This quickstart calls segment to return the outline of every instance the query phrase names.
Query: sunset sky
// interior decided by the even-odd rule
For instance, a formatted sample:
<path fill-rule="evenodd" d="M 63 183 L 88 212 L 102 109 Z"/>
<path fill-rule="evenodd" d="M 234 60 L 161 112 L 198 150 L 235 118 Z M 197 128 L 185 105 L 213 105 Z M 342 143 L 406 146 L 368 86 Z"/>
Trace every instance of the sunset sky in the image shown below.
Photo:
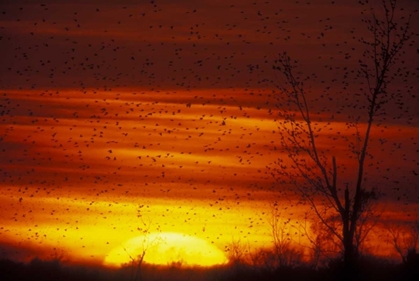
<path fill-rule="evenodd" d="M 142 221 L 150 222 L 150 232 L 168 232 L 179 233 L 202 239 L 222 250 L 235 239 L 256 247 L 270 245 L 270 228 L 268 223 L 271 207 L 277 200 L 285 220 L 301 221 L 306 210 L 291 188 L 277 184 L 268 170 L 278 158 L 287 159 L 287 154 L 279 145 L 276 105 L 277 85 L 283 81 L 282 74 L 272 69 L 279 54 L 286 50 L 310 79 L 307 83 L 314 120 L 329 127 L 320 133 L 320 147 L 328 154 L 337 156 L 341 183 L 354 183 L 356 160 L 350 158 L 345 138 L 354 141 L 355 131 L 347 128 L 347 123 L 360 115 L 359 127 L 362 132 L 366 121 L 366 108 L 354 105 L 365 97 L 358 95 L 362 83 L 353 77 L 364 47 L 358 41 L 359 37 L 370 38 L 363 20 L 369 17 L 368 6 L 352 1 L 259 1 L 255 0 L 215 1 L 158 1 L 46 1 L 42 4 L 22 0 L 18 1 L 1 1 L 0 8 L 0 179 L 0 257 L 27 260 L 36 255 L 46 257 L 62 254 L 67 260 L 101 263 L 110 252 L 123 243 L 141 234 Z M 415 35 L 405 48 L 399 64 L 393 67 L 402 69 L 402 75 L 390 83 L 389 90 L 401 93 L 401 97 L 387 104 L 373 129 L 366 169 L 366 185 L 374 186 L 382 193 L 378 205 L 383 222 L 418 221 L 418 1 L 405 0 L 398 3 L 398 17 L 411 15 L 412 29 Z M 381 255 L 394 255 L 391 248 L 382 245 Z"/>

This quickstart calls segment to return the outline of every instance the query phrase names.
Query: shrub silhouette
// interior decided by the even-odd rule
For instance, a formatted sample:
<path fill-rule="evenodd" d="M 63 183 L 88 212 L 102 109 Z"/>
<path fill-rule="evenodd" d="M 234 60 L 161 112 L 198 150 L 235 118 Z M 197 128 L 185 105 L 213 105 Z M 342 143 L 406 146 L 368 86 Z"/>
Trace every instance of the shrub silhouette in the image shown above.
<path fill-rule="evenodd" d="M 361 256 L 356 267 L 353 276 L 345 275 L 343 260 L 339 259 L 331 261 L 328 266 L 315 269 L 309 263 L 296 266 L 278 266 L 274 268 L 269 268 L 262 265 L 254 265 L 243 260 L 239 267 L 234 264 L 219 266 L 210 268 L 194 267 L 183 267 L 179 264 L 170 264 L 166 266 L 145 264 L 143 266 L 142 280 L 165 281 L 181 281 L 185 280 L 206 281 L 210 280 L 217 281 L 262 281 L 280 280 L 314 281 L 329 281 L 344 280 L 371 281 L 418 280 L 419 274 L 418 253 L 412 250 L 407 257 L 407 261 L 399 264 L 393 263 L 389 260 L 371 256 Z M 123 267 L 119 269 L 111 269 L 107 268 L 66 264 L 57 259 L 47 260 L 36 258 L 26 264 L 5 259 L 0 260 L 0 281 L 26 281 L 33 280 L 48 281 L 53 280 L 68 281 L 72 280 L 82 281 L 86 280 L 93 281 L 131 281 L 133 277 L 129 267 Z"/>

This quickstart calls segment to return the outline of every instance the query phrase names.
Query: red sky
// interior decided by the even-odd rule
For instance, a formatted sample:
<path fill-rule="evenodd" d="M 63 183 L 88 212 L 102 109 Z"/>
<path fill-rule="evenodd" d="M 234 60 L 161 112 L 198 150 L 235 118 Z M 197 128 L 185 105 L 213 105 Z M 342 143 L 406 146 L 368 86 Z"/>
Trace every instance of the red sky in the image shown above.
<path fill-rule="evenodd" d="M 295 206 L 299 199 L 288 188 L 275 183 L 266 168 L 285 155 L 279 146 L 275 107 L 276 84 L 282 81 L 281 74 L 271 69 L 278 54 L 287 50 L 311 79 L 307 82 L 315 120 L 330 123 L 331 130 L 320 135 L 321 147 L 337 157 L 343 182 L 351 181 L 356 162 L 348 158 L 347 145 L 340 136 L 354 138 L 354 131 L 346 129 L 346 123 L 356 116 L 362 116 L 359 127 L 363 129 L 365 108 L 356 106 L 360 83 L 349 70 L 355 68 L 363 48 L 356 39 L 368 36 L 360 12 L 368 6 L 356 5 L 354 1 L 283 1 L 183 1 L 89 1 L 46 1 L 41 5 L 26 1 L 3 1 L 0 5 L 0 50 L 2 57 L 0 68 L 0 178 L 1 242 L 35 252 L 56 247 L 72 258 L 99 261 L 118 244 L 137 235 L 136 207 L 144 204 L 155 227 L 165 231 L 177 231 L 209 240 L 222 249 L 233 237 L 265 246 L 270 242 L 267 215 L 273 200 L 281 201 L 284 207 L 290 207 L 283 216 L 299 221 L 303 209 Z M 368 184 L 379 188 L 383 194 L 380 202 L 385 218 L 397 217 L 402 221 L 418 217 L 418 39 L 416 35 L 395 69 L 402 68 L 405 74 L 393 81 L 389 90 L 402 92 L 400 103 L 390 102 L 378 119 L 382 125 L 374 128 L 367 170 Z M 401 1 L 399 15 L 412 14 L 412 30 L 418 35 L 418 4 L 413 1 Z M 13 256 L 10 250 L 5 250 L 6 256 Z"/>

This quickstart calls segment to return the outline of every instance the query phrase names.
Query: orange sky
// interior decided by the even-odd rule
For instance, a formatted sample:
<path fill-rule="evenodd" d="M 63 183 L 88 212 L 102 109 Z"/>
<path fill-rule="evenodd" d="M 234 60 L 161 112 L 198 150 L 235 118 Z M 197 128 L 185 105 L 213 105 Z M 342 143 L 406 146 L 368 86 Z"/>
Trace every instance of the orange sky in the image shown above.
<path fill-rule="evenodd" d="M 221 1 L 183 1 L 175 6 L 170 0 L 138 5 L 131 1 L 118 5 L 109 0 L 89 3 L 77 1 L 59 4 L 34 5 L 16 1 L 0 4 L 0 52 L 6 55 L 0 68 L 0 230 L 4 256 L 23 258 L 23 254 L 51 255 L 51 248 L 57 248 L 70 259 L 99 262 L 117 245 L 138 235 L 137 207 L 144 204 L 142 211 L 160 231 L 186 233 L 209 241 L 222 249 L 235 238 L 256 246 L 267 246 L 270 242 L 268 219 L 272 202 L 277 200 L 282 207 L 288 207 L 283 216 L 299 222 L 305 212 L 290 188 L 276 185 L 267 168 L 286 154 L 279 146 L 273 83 L 279 82 L 280 74 L 270 70 L 279 51 L 287 50 L 302 63 L 302 68 L 316 73 L 309 97 L 313 101 L 314 121 L 330 126 L 320 134 L 320 148 L 337 157 L 342 184 L 353 180 L 356 162 L 348 159 L 347 145 L 342 138 L 354 139 L 354 131 L 346 129 L 346 122 L 365 111 L 352 106 L 357 98 L 351 91 L 358 88 L 357 80 L 344 91 L 340 80 L 344 70 L 337 70 L 332 78 L 327 65 L 354 67 L 354 61 L 344 59 L 345 52 L 360 53 L 350 35 L 354 31 L 364 35 L 363 26 L 358 24 L 362 7 L 348 3 L 332 4 L 325 1 L 309 5 L 272 2 L 233 1 L 231 6 Z M 391 88 L 404 92 L 411 88 L 413 93 L 404 95 L 402 110 L 392 103 L 386 109 L 386 114 L 380 117 L 381 127 L 374 127 L 367 170 L 368 184 L 379 187 L 383 194 L 379 205 L 385 209 L 383 218 L 418 219 L 418 72 L 396 81 Z M 404 57 L 408 70 L 419 60 L 415 48 L 409 48 Z M 406 9 L 413 10 L 412 2 L 402 3 Z M 321 98 L 327 93 L 332 96 L 331 101 Z M 11 245 L 22 252 L 10 250 Z"/>

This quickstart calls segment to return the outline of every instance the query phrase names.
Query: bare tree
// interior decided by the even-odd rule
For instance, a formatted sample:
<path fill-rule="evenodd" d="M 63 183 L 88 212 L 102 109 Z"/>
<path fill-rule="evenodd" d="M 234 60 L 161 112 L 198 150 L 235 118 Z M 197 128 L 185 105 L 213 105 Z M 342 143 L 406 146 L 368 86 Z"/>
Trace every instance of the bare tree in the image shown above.
<path fill-rule="evenodd" d="M 366 186 L 364 179 L 366 178 L 366 160 L 369 155 L 368 149 L 372 128 L 378 122 L 377 118 L 383 108 L 395 95 L 388 90 L 389 83 L 400 74 L 399 69 L 394 70 L 395 63 L 399 60 L 404 47 L 412 35 L 410 31 L 410 20 L 398 23 L 396 17 L 396 0 L 382 0 L 383 20 L 378 16 L 372 8 L 370 18 L 364 21 L 371 36 L 368 40 L 363 38 L 359 40 L 365 48 L 360 60 L 356 79 L 366 88 L 360 88 L 360 96 L 366 96 L 361 107 L 365 109 L 365 120 L 357 118 L 353 123 L 349 122 L 349 128 L 356 129 L 355 140 L 349 142 L 350 155 L 349 159 L 355 159 L 357 167 L 353 182 L 344 182 L 339 177 L 337 160 L 334 155 L 329 155 L 320 145 L 320 132 L 324 129 L 311 111 L 306 83 L 314 77 L 304 76 L 302 72 L 297 71 L 295 64 L 287 53 L 280 54 L 273 68 L 282 73 L 286 83 L 282 85 L 276 85 L 280 91 L 277 96 L 279 100 L 278 109 L 279 114 L 278 123 L 281 144 L 287 155 L 287 159 L 279 159 L 276 167 L 272 171 L 273 176 L 284 183 L 292 184 L 294 188 L 311 207 L 319 220 L 342 244 L 344 264 L 351 267 L 358 256 L 357 246 L 363 238 L 362 223 L 373 201 L 377 196 L 377 191 L 372 187 Z M 357 122 L 365 121 L 366 126 L 360 127 Z M 339 217 L 338 224 L 332 217 Z"/>
<path fill-rule="evenodd" d="M 367 201 L 364 209 L 359 218 L 358 227 L 356 228 L 354 240 L 355 245 L 355 249 L 359 252 L 363 253 L 366 249 L 365 241 L 367 240 L 369 235 L 371 231 L 378 223 L 383 212 L 384 211 L 377 208 L 373 208 L 374 203 L 371 199 L 368 203 Z"/>
<path fill-rule="evenodd" d="M 302 258 L 302 253 L 295 248 L 292 244 L 293 240 L 293 228 L 292 223 L 290 218 L 285 218 L 282 216 L 282 212 L 279 207 L 276 201 L 271 208 L 271 213 L 269 219 L 269 223 L 271 230 L 271 234 L 273 241 L 273 253 L 276 260 L 276 267 L 282 267 L 286 266 L 291 267 L 301 262 Z"/>
<path fill-rule="evenodd" d="M 145 219 L 142 213 L 142 208 L 143 210 L 144 205 L 139 205 L 137 211 L 137 217 L 142 225 L 136 228 L 140 232 L 142 240 L 141 243 L 141 247 L 138 252 L 136 256 L 131 255 L 128 250 L 124 248 L 124 250 L 129 257 L 131 261 L 131 269 L 133 270 L 132 275 L 134 281 L 141 280 L 141 270 L 146 254 L 149 249 L 157 244 L 157 243 L 162 242 L 159 236 L 153 237 L 150 236 L 152 229 L 152 221 L 149 217 Z"/>
<path fill-rule="evenodd" d="M 234 266 L 237 271 L 239 271 L 240 267 L 245 263 L 245 256 L 248 251 L 245 246 L 241 243 L 240 239 L 236 239 L 232 237 L 232 240 L 230 244 L 225 247 L 225 251 L 226 251 L 229 262 Z"/>
<path fill-rule="evenodd" d="M 310 250 L 311 264 L 314 269 L 324 266 L 336 258 L 340 251 L 340 241 L 336 236 L 332 235 L 329 229 L 321 222 L 316 220 L 312 220 L 308 224 L 308 217 L 306 213 L 304 221 L 296 226 L 296 228 L 302 236 L 306 237 L 310 243 L 308 247 Z M 336 216 L 327 218 L 329 223 L 330 227 L 336 228 L 339 221 Z"/>
<path fill-rule="evenodd" d="M 384 226 L 387 231 L 387 238 L 388 242 L 392 245 L 400 257 L 401 258 L 401 262 L 406 263 L 410 257 L 411 253 L 417 253 L 419 244 L 419 222 L 418 221 L 408 224 L 398 224 L 394 223 Z"/>
<path fill-rule="evenodd" d="M 253 254 L 255 253 L 251 246 L 249 242 L 246 244 L 242 242 L 240 238 L 232 237 L 231 242 L 225 246 L 225 251 L 229 262 L 230 272 L 234 275 L 230 277 L 235 280 L 239 280 L 241 276 L 245 276 L 250 269 L 257 270 L 261 268 L 261 264 L 259 263 L 258 256 Z"/>

